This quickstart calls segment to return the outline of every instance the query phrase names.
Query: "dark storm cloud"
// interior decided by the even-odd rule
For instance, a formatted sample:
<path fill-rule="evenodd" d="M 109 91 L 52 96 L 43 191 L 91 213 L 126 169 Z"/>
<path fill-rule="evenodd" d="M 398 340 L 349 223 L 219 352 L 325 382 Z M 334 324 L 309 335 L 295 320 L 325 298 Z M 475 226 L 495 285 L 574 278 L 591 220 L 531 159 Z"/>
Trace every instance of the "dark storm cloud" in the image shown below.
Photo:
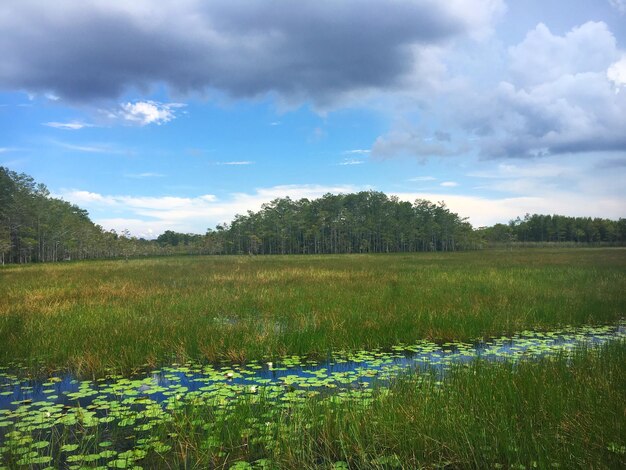
<path fill-rule="evenodd" d="M 310 99 L 317 103 L 331 102 L 342 94 L 361 89 L 393 87 L 417 66 L 412 48 L 416 45 L 438 43 L 480 27 L 498 2 L 479 0 L 444 2 L 431 0 L 397 1 L 381 0 L 305 1 L 257 0 L 245 2 L 219 1 L 204 2 L 187 0 L 152 2 L 58 1 L 53 2 L 8 0 L 0 5 L 0 89 L 52 92 L 63 98 L 79 101 L 116 97 L 129 88 L 144 90 L 162 82 L 180 92 L 216 89 L 236 98 L 275 92 L 287 100 Z M 470 7 L 472 15 L 463 14 Z"/>

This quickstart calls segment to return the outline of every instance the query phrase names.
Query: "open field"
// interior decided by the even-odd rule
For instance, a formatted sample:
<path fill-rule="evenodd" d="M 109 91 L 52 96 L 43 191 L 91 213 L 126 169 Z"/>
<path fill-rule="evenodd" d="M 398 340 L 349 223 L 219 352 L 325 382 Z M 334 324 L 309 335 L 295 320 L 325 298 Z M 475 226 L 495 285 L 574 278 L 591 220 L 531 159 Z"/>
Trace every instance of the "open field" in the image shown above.
<path fill-rule="evenodd" d="M 111 369 L 128 374 L 132 369 L 191 359 L 199 361 L 269 359 L 291 354 L 324 357 L 332 350 L 384 348 L 421 339 L 465 340 L 532 329 L 549 329 L 564 325 L 601 324 L 615 323 L 626 313 L 626 249 L 564 249 L 394 255 L 367 255 L 260 257 L 190 257 L 17 266 L 0 268 L 0 366 L 19 361 L 32 370 L 68 369 L 82 375 L 101 375 Z"/>

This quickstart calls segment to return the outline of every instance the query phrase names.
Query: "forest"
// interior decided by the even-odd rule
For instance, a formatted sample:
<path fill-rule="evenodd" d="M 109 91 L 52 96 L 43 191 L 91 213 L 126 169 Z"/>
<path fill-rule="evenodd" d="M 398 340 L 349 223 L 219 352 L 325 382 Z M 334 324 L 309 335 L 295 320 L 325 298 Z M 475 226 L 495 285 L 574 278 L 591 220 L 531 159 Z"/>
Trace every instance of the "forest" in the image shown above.
<path fill-rule="evenodd" d="M 527 214 L 523 219 L 519 217 L 506 224 L 496 224 L 491 227 L 485 227 L 478 230 L 482 240 L 493 243 L 504 242 L 528 242 L 532 243 L 555 242 L 566 242 L 590 244 L 594 243 L 621 244 L 626 243 L 626 218 L 621 218 L 616 221 L 608 219 L 584 217 L 571 217 L 560 215 L 551 215 Z"/>
<path fill-rule="evenodd" d="M 120 233 L 104 229 L 90 220 L 87 211 L 60 199 L 51 197 L 45 185 L 34 181 L 32 177 L 0 167 L 0 260 L 1 264 L 176 254 L 309 254 L 374 253 L 471 250 L 504 243 L 569 242 L 580 244 L 624 244 L 626 240 L 626 219 L 613 220 L 597 218 L 530 214 L 507 223 L 474 229 L 466 219 L 448 209 L 444 203 L 417 199 L 413 204 L 374 190 L 350 194 L 327 194 L 316 200 L 280 198 L 264 204 L 259 211 L 235 216 L 230 223 L 221 224 L 203 234 L 184 234 L 169 230 L 152 240 L 134 237 L 127 231 Z"/>

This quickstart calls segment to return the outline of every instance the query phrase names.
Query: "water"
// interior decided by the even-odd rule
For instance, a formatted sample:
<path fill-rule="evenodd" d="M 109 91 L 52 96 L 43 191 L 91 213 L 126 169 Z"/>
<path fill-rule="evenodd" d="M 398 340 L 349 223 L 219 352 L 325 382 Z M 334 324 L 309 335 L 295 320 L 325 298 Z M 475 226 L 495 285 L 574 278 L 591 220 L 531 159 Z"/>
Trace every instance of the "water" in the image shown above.
<path fill-rule="evenodd" d="M 335 354 L 326 361 L 314 362 L 295 356 L 287 357 L 274 364 L 253 362 L 243 365 L 209 365 L 195 364 L 173 365 L 149 372 L 131 379 L 115 376 L 96 381 L 80 381 L 71 374 L 54 375 L 45 380 L 22 380 L 5 370 L 0 370 L 0 411 L 14 411 L 21 407 L 42 407 L 62 404 L 65 410 L 73 407 L 98 408 L 92 404 L 107 401 L 119 401 L 128 404 L 146 402 L 166 404 L 172 401 L 204 394 L 219 394 L 222 389 L 227 391 L 224 396 L 234 393 L 255 393 L 262 387 L 274 386 L 286 391 L 298 390 L 331 393 L 337 389 L 369 387 L 373 381 L 388 381 L 406 370 L 418 368 L 430 368 L 443 375 L 452 364 L 469 362 L 480 358 L 491 361 L 529 359 L 570 350 L 581 344 L 599 345 L 610 340 L 626 337 L 626 322 L 615 326 L 570 328 L 548 333 L 526 331 L 512 337 L 504 337 L 470 343 L 446 343 L 440 344 L 424 341 L 411 345 L 398 345 L 387 351 L 377 350 Z"/>

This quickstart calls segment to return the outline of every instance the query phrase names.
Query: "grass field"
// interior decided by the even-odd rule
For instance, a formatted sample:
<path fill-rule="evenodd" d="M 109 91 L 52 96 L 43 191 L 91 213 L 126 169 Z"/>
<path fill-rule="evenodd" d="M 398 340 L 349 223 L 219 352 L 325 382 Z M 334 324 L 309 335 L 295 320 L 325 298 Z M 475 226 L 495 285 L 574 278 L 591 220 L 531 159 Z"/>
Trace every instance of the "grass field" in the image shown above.
<path fill-rule="evenodd" d="M 0 272 L 0 401 L 10 395 L 0 411 L 0 470 L 69 468 L 362 469 L 471 468 L 624 468 L 626 464 L 626 342 L 622 332 L 598 348 L 583 344 L 572 351 L 553 345 L 554 331 L 566 325 L 623 325 L 626 308 L 626 249 L 537 249 L 430 254 L 260 257 L 182 257 L 1 267 Z M 267 361 L 296 365 L 327 356 L 390 361 L 402 345 L 429 351 L 437 346 L 421 340 L 460 341 L 511 334 L 525 330 L 542 330 L 533 355 L 517 349 L 516 357 L 489 363 L 486 359 L 461 364 L 452 361 L 443 376 L 431 369 L 412 371 L 390 365 L 393 374 L 364 384 L 361 380 L 372 371 L 365 367 L 351 375 L 340 371 L 269 381 L 258 376 L 251 384 L 238 383 L 232 378 L 274 369 Z M 177 362 L 159 372 L 166 382 L 155 381 L 156 371 L 128 379 L 132 372 Z M 205 373 L 197 391 L 189 390 L 181 376 Z M 92 380 L 64 380 L 63 370 Z M 468 352 L 468 346 L 459 345 L 451 360 Z M 572 330 L 571 337 L 582 338 L 584 329 Z M 30 374 L 39 374 L 41 382 L 27 380 Z"/>
<path fill-rule="evenodd" d="M 101 375 L 112 369 L 126 373 L 138 368 L 191 359 L 200 361 L 270 359 L 289 354 L 324 357 L 332 350 L 387 347 L 420 339 L 461 340 L 511 333 L 526 329 L 549 329 L 562 325 L 604 324 L 617 322 L 626 313 L 626 249 L 529 250 L 396 255 L 289 256 L 255 257 L 188 257 L 119 261 L 105 261 L 5 267 L 0 270 L 0 366 L 19 361 L 31 370 L 67 369 L 84 376 Z"/>

